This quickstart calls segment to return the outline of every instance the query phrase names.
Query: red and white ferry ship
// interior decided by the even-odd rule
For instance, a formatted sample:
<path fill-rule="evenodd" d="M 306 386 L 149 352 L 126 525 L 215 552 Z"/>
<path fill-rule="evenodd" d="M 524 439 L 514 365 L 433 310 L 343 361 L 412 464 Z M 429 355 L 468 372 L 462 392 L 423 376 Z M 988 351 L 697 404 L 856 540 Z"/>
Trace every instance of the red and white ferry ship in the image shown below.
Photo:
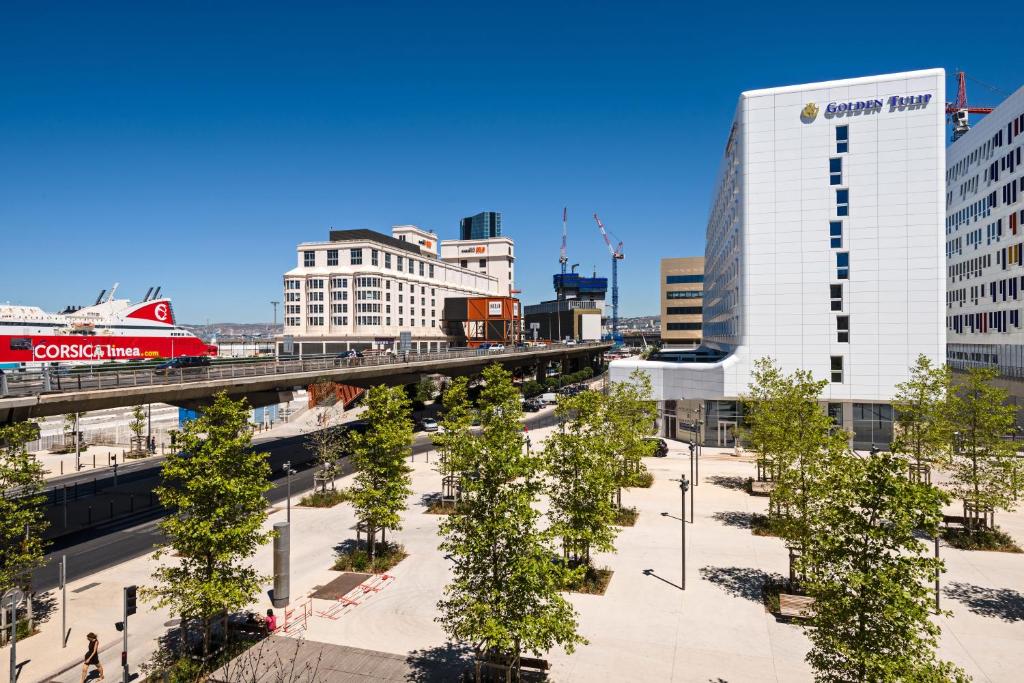
<path fill-rule="evenodd" d="M 158 296 L 160 288 L 150 288 L 142 302 L 134 303 L 127 299 L 114 299 L 117 288 L 116 283 L 107 296 L 104 289 L 91 306 L 66 309 L 60 313 L 47 313 L 38 307 L 0 304 L 0 364 L 69 363 L 94 363 L 189 356 L 216 356 L 218 347 L 207 344 L 190 332 L 176 325 L 170 299 Z"/>

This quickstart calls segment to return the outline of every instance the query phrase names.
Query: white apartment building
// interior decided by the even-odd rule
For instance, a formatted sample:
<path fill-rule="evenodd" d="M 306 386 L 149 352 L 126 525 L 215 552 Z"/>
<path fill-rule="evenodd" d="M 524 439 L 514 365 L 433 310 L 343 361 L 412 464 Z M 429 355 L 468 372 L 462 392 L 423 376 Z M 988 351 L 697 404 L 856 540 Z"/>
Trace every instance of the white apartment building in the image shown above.
<path fill-rule="evenodd" d="M 683 425 L 695 421 L 698 406 L 703 412 L 705 444 L 731 445 L 742 417 L 737 399 L 748 391 L 754 361 L 772 356 L 787 373 L 801 368 L 829 381 L 823 396 L 834 419 L 853 432 L 857 447 L 889 442 L 893 411 L 888 403 L 919 353 L 941 363 L 945 357 L 943 220 L 945 158 L 944 135 L 945 72 L 935 69 L 742 92 L 725 144 L 706 233 L 702 345 L 695 351 L 664 352 L 647 361 L 614 361 L 611 366 L 611 379 L 621 382 L 637 367 L 649 373 L 662 408 L 662 432 L 687 439 Z"/>
<path fill-rule="evenodd" d="M 491 296 L 505 293 L 499 279 L 475 268 L 466 268 L 438 259 L 436 235 L 415 226 L 394 226 L 393 237 L 369 230 L 331 230 L 328 241 L 300 243 L 296 250 L 296 266 L 284 274 L 284 335 L 294 339 L 294 352 L 303 354 L 336 353 L 350 349 L 397 349 L 402 332 L 410 332 L 413 350 L 426 352 L 447 348 L 449 339 L 443 332 L 442 319 L 445 299 L 449 297 Z"/>
<path fill-rule="evenodd" d="M 947 358 L 950 366 L 961 369 L 983 366 L 996 367 L 1004 377 L 1024 378 L 1024 333 L 1021 310 L 1024 305 L 1024 151 L 1024 90 L 1023 86 L 951 145 L 947 152 L 946 230 L 947 282 L 946 317 L 948 339 Z M 1019 399 L 1020 387 L 1011 386 L 1011 390 Z"/>
<path fill-rule="evenodd" d="M 515 273 L 514 267 L 515 263 L 514 242 L 510 237 L 496 236 L 482 239 L 446 240 L 441 241 L 441 259 L 446 262 L 457 265 L 461 268 L 484 274 L 496 278 L 499 283 L 500 295 L 511 296 L 514 289 Z"/>

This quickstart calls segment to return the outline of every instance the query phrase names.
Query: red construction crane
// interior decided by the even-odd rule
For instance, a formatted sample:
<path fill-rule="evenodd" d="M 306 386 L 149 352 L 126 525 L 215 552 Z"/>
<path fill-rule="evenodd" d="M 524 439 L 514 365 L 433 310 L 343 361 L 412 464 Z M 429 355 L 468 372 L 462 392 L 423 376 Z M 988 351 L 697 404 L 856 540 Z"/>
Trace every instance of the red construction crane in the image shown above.
<path fill-rule="evenodd" d="M 602 236 L 612 258 L 612 314 L 611 327 L 613 340 L 618 331 L 618 296 L 617 263 L 624 258 L 623 249 L 623 242 L 619 241 L 617 247 L 613 248 L 611 240 L 603 224 L 595 212 L 593 215 Z"/>
<path fill-rule="evenodd" d="M 953 141 L 957 140 L 969 130 L 969 114 L 988 114 L 994 110 L 990 107 L 973 107 L 968 105 L 965 80 L 967 75 L 962 71 L 957 71 L 956 75 L 958 83 L 956 99 L 951 103 L 946 103 L 946 112 L 953 126 Z"/>

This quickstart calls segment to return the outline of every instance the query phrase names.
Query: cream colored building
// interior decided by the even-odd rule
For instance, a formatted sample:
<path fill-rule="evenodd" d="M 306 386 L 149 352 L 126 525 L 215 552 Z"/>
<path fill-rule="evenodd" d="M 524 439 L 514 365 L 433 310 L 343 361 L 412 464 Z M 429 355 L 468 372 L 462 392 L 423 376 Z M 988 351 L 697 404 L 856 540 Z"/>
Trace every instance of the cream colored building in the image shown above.
<path fill-rule="evenodd" d="M 403 331 L 410 333 L 412 349 L 424 352 L 445 349 L 450 341 L 443 328 L 442 321 L 445 299 L 449 297 L 507 296 L 509 284 L 473 262 L 472 268 L 438 259 L 436 234 L 414 226 L 393 226 L 392 236 L 369 230 L 331 230 L 328 241 L 300 243 L 296 250 L 296 266 L 284 274 L 284 337 L 293 339 L 298 354 L 338 353 L 350 349 L 397 349 Z"/>
<path fill-rule="evenodd" d="M 704 272 L 704 256 L 696 257 L 666 258 L 661 260 L 660 274 L 661 306 L 661 338 L 664 347 L 698 346 L 702 339 Z"/>
<path fill-rule="evenodd" d="M 498 283 L 500 296 L 511 296 L 514 289 L 515 268 L 514 242 L 510 237 L 499 236 L 482 239 L 456 240 L 444 240 L 440 242 L 441 250 L 440 256 L 442 261 L 458 266 L 463 269 L 495 278 Z"/>

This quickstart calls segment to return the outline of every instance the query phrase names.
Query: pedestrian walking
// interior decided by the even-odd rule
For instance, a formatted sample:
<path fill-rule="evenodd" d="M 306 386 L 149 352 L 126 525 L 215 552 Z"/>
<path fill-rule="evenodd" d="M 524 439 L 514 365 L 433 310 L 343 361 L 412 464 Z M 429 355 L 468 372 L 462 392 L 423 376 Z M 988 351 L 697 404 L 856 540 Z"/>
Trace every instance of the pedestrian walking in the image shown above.
<path fill-rule="evenodd" d="M 95 633 L 90 632 L 87 635 L 89 646 L 83 662 L 82 676 L 80 680 L 84 683 L 88 677 L 90 667 L 96 667 L 99 673 L 99 680 L 104 680 L 104 671 L 99 658 L 99 647 L 98 638 Z"/>

